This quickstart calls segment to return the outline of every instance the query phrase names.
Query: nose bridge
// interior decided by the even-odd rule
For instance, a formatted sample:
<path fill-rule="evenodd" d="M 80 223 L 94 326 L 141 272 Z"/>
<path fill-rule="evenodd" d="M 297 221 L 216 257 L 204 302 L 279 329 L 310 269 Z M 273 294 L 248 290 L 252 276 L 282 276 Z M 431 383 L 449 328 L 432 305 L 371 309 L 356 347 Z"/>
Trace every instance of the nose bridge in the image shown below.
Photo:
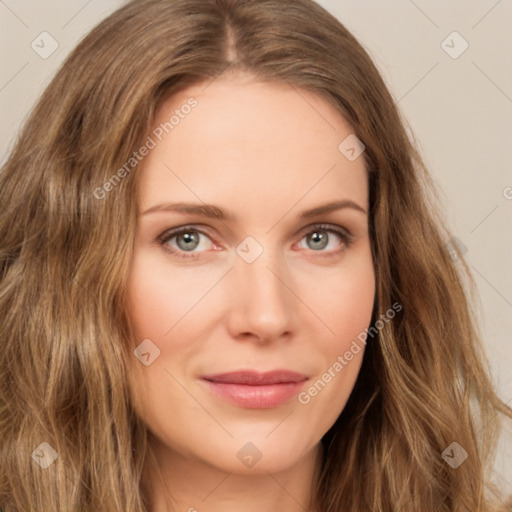
<path fill-rule="evenodd" d="M 265 249 L 252 261 L 239 253 L 235 260 L 232 279 L 232 311 L 232 325 L 238 333 L 252 333 L 262 339 L 276 337 L 290 329 L 290 321 L 293 310 L 293 296 L 284 284 L 287 280 L 286 265 L 278 250 Z M 251 251 L 255 249 L 249 245 Z M 241 244 L 242 248 L 248 247 Z"/>

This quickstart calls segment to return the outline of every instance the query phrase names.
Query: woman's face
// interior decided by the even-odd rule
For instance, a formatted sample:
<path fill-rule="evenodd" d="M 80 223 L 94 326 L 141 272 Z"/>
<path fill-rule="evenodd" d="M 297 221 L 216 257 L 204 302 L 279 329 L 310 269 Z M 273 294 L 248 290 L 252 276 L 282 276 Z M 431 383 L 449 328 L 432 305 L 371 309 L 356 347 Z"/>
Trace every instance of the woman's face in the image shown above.
<path fill-rule="evenodd" d="M 368 225 L 368 186 L 363 157 L 354 159 L 359 148 L 344 139 L 352 133 L 351 127 L 323 100 L 307 92 L 282 85 L 262 83 L 245 76 L 232 76 L 185 89 L 168 100 L 158 113 L 148 152 L 140 165 L 140 214 L 128 286 L 130 313 L 137 333 L 133 363 L 141 368 L 134 383 L 143 399 L 137 410 L 161 448 L 178 459 L 214 466 L 228 472 L 275 472 L 292 466 L 315 450 L 344 407 L 356 381 L 364 350 L 356 337 L 370 324 L 375 288 Z"/>

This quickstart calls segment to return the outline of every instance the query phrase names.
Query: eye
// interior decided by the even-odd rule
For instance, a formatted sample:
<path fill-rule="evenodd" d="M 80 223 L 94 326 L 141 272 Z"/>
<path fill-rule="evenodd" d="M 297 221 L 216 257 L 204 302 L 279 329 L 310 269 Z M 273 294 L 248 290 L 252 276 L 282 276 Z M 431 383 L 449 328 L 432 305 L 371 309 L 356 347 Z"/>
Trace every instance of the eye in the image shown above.
<path fill-rule="evenodd" d="M 341 253 L 341 252 L 352 245 L 353 238 L 349 232 L 341 228 L 335 227 L 328 225 L 316 225 L 309 229 L 309 230 L 301 240 L 305 240 L 306 247 L 302 246 L 301 248 L 311 249 L 315 252 L 327 253 L 320 256 L 333 256 Z M 330 246 L 330 250 L 324 251 Z"/>
<path fill-rule="evenodd" d="M 219 247 L 214 244 L 208 233 L 196 227 L 188 226 L 184 226 L 172 230 L 168 230 L 158 237 L 158 242 L 166 251 L 179 258 L 195 260 L 200 257 L 201 253 L 208 250 L 209 246 L 213 246 L 213 250 L 219 250 Z M 320 254 L 314 256 L 334 256 L 339 254 L 352 245 L 353 237 L 349 232 L 340 227 L 322 224 L 311 226 L 302 238 L 299 247 L 303 249 L 309 249 Z M 306 247 L 300 245 L 305 239 Z M 330 250 L 323 250 L 330 247 Z"/>
<path fill-rule="evenodd" d="M 212 243 L 208 234 L 200 229 L 186 226 L 163 233 L 158 239 L 159 243 L 163 246 L 165 250 L 179 257 L 187 259 L 197 259 L 202 251 L 196 251 L 197 248 L 207 250 L 209 244 L 204 239 L 210 240 L 210 243 Z"/>

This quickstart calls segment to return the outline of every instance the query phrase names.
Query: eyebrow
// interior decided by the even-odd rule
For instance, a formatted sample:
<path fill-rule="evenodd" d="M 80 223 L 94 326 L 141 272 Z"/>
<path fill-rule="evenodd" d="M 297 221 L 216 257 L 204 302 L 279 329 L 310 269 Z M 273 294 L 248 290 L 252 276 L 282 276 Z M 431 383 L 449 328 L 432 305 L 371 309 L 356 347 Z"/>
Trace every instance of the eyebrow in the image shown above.
<path fill-rule="evenodd" d="M 215 205 L 209 204 L 181 203 L 163 203 L 155 205 L 143 212 L 142 215 L 145 215 L 156 212 L 174 212 L 224 220 L 232 220 L 236 217 L 231 213 Z M 331 202 L 303 211 L 299 216 L 300 219 L 307 219 L 342 209 L 349 208 L 367 215 L 367 211 L 358 204 L 351 200 L 345 199 Z"/>

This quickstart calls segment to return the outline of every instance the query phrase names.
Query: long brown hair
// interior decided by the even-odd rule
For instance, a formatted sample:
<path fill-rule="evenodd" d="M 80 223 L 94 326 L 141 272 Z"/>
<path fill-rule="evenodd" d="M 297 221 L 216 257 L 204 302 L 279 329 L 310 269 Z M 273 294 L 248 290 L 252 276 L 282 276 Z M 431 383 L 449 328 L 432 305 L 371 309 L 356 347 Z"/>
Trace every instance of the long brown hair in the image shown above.
<path fill-rule="evenodd" d="M 146 428 L 135 414 L 127 383 L 134 342 L 126 307 L 125 287 L 137 221 L 137 165 L 113 183 L 113 178 L 147 139 L 158 107 L 171 94 L 192 84 L 213 80 L 227 69 L 250 73 L 263 81 L 285 83 L 317 94 L 339 111 L 365 146 L 364 156 L 370 185 L 370 230 L 377 285 L 373 321 L 399 301 L 404 310 L 368 343 L 361 371 L 348 404 L 323 440 L 325 460 L 315 493 L 323 512 L 398 511 L 494 511 L 484 496 L 485 477 L 498 433 L 498 412 L 512 418 L 512 411 L 499 400 L 492 386 L 472 306 L 475 290 L 469 270 L 457 248 L 451 256 L 446 244 L 451 237 L 438 212 L 435 188 L 387 88 L 367 53 L 339 21 L 311 0 L 133 0 L 103 21 L 70 54 L 27 120 L 0 175 L 0 277 L 0 503 L 6 511 L 146 511 L 150 500 L 143 482 L 143 465 L 149 454 Z M 441 454 L 455 441 L 467 452 L 467 459 L 455 470 Z M 37 458 L 54 463 L 43 469 Z"/>

